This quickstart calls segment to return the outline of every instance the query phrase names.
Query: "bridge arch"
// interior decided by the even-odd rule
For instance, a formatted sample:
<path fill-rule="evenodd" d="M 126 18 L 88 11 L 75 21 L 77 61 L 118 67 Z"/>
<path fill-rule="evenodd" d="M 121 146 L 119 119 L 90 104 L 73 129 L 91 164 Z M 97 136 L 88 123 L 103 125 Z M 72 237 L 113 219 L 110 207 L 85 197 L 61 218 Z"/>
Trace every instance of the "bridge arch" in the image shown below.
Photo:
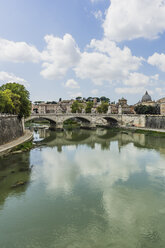
<path fill-rule="evenodd" d="M 71 119 L 75 120 L 78 120 L 84 123 L 89 123 L 92 121 L 88 118 L 90 117 L 86 117 L 74 116 L 68 116 L 63 119 L 63 123 L 68 120 L 73 120 Z"/>
<path fill-rule="evenodd" d="M 46 120 L 53 124 L 56 124 L 56 121 L 52 118 L 48 116 L 29 116 L 29 117 L 25 119 L 25 123 L 26 122 L 34 120 Z"/>
<path fill-rule="evenodd" d="M 118 126 L 118 120 L 116 118 L 105 116 L 102 117 L 107 121 L 107 122 L 109 126 L 113 126 L 114 127 Z"/>

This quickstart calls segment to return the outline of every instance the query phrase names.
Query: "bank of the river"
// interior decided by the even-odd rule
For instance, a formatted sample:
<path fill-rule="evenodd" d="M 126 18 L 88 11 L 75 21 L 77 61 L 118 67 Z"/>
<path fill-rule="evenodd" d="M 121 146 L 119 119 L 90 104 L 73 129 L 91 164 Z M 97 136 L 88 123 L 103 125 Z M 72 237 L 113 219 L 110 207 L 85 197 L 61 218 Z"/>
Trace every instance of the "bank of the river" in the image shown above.
<path fill-rule="evenodd" d="M 162 133 L 160 134 L 164 133 L 165 135 L 165 129 L 155 129 L 149 128 L 135 127 L 122 126 L 119 128 L 126 130 L 130 130 L 135 131 L 146 132 L 144 133 L 148 132 L 157 133 L 157 134 Z"/>
<path fill-rule="evenodd" d="M 5 155 L 9 153 L 16 147 L 22 144 L 31 140 L 32 140 L 33 136 L 33 133 L 28 130 L 27 129 L 22 137 L 21 135 L 21 137 L 14 140 L 10 142 L 0 146 L 0 156 L 1 156 Z"/>

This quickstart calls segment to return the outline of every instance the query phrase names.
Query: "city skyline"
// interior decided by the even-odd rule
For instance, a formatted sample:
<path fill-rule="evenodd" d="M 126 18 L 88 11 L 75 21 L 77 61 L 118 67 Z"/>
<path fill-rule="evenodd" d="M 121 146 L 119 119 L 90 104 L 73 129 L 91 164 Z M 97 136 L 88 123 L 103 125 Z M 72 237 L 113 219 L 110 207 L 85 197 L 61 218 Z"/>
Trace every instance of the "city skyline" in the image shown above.
<path fill-rule="evenodd" d="M 24 84 L 30 92 L 32 101 L 39 100 L 48 101 L 57 100 L 61 97 L 64 99 L 70 99 L 79 96 L 85 97 L 92 96 L 104 96 L 109 97 L 112 101 L 116 101 L 123 96 L 128 99 L 129 105 L 138 102 L 147 90 L 154 101 L 165 96 L 165 1 L 159 0 L 121 0 L 86 0 L 82 1 L 76 0 L 48 1 L 40 0 L 32 1 L 18 0 L 8 1 L 0 0 L 0 86 L 4 83 L 15 81 Z"/>

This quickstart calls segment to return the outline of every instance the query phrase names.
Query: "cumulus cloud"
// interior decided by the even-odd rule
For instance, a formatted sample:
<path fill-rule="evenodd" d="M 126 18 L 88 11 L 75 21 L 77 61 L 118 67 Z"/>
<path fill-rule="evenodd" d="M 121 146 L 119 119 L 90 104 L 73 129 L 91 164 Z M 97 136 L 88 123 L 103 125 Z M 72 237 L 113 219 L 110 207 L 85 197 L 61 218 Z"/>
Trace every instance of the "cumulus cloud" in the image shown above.
<path fill-rule="evenodd" d="M 148 58 L 148 63 L 159 68 L 161 71 L 165 72 L 165 55 L 163 52 L 162 54 L 154 53 L 153 55 Z"/>
<path fill-rule="evenodd" d="M 69 79 L 69 81 L 68 79 L 65 85 L 65 87 L 72 88 L 73 89 L 80 88 L 80 87 L 77 82 L 73 79 Z"/>
<path fill-rule="evenodd" d="M 123 81 L 125 82 L 124 83 L 125 85 L 134 86 L 141 86 L 139 85 L 143 86 L 147 85 L 151 84 L 150 85 L 155 82 L 159 79 L 159 75 L 157 74 L 152 76 L 148 76 L 141 73 L 133 72 L 135 73 L 130 73 L 127 79 Z"/>
<path fill-rule="evenodd" d="M 24 79 L 17 76 L 12 73 L 8 73 L 8 72 L 1 71 L 0 74 L 0 82 L 2 83 L 15 82 L 27 85 L 27 81 Z"/>
<path fill-rule="evenodd" d="M 146 86 L 149 87 L 158 82 L 159 76 L 158 74 L 157 74 L 150 76 L 145 75 L 141 73 L 135 72 L 131 73 L 130 73 L 126 79 L 122 81 L 121 81 L 124 85 L 131 86 L 129 87 L 119 87 L 115 88 L 115 92 L 118 94 L 138 94 L 144 93 L 145 90 L 146 92 Z M 152 94 L 153 92 L 149 90 L 149 93 Z"/>
<path fill-rule="evenodd" d="M 119 88 L 115 88 L 115 92 L 118 94 L 133 94 L 144 93 L 145 90 L 147 90 L 143 87 L 123 87 L 125 88 L 120 87 Z"/>
<path fill-rule="evenodd" d="M 11 41 L 4 39 L 0 38 L 0 60 L 3 61 L 8 61 L 17 63 L 20 62 L 31 62 L 36 63 L 40 61 L 41 59 L 41 53 L 35 47 L 35 46 L 27 44 L 26 42 L 17 42 Z"/>
<path fill-rule="evenodd" d="M 120 80 L 127 77 L 131 71 L 136 71 L 140 66 L 144 58 L 133 56 L 130 49 L 127 46 L 121 49 L 113 42 L 105 38 L 105 39 L 101 40 L 97 40 L 93 39 L 90 44 L 87 48 L 92 50 L 92 52 L 87 52 L 82 53 L 80 61 L 74 69 L 78 78 L 85 79 L 87 78 L 92 80 L 95 84 L 100 85 L 105 81 L 111 82 Z"/>
<path fill-rule="evenodd" d="M 164 96 L 165 94 L 165 88 L 162 88 L 159 87 L 155 88 L 156 93 L 160 96 Z"/>
<path fill-rule="evenodd" d="M 112 40 L 119 42 L 125 40 L 130 40 L 138 38 L 142 38 L 153 39 L 158 38 L 160 33 L 163 33 L 165 29 L 165 1 L 163 0 L 110 0 L 110 6 L 108 9 L 105 20 L 103 25 L 105 36 Z"/>
<path fill-rule="evenodd" d="M 71 35 L 69 34 L 65 34 L 63 38 L 55 37 L 53 35 L 49 35 L 45 36 L 45 40 L 47 44 L 46 48 L 45 49 L 42 53 L 42 59 L 45 61 L 42 66 L 44 68 L 41 72 L 41 74 L 44 78 L 49 79 L 57 79 L 61 78 L 66 74 L 68 70 L 74 67 L 78 62 L 80 58 L 80 52 L 78 47 L 75 41 Z"/>
<path fill-rule="evenodd" d="M 102 21 L 103 21 L 103 14 L 101 10 L 100 10 L 93 12 L 94 17 L 99 20 Z"/>

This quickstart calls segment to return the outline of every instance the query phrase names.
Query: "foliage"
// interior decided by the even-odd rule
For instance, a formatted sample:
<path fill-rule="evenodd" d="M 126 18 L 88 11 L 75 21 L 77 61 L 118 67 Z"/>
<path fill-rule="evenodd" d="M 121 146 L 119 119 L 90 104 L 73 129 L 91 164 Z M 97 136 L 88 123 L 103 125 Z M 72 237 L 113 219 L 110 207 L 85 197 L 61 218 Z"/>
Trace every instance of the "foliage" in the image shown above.
<path fill-rule="evenodd" d="M 88 102 L 91 101 L 92 102 L 93 101 L 93 97 L 89 97 L 85 100 Z"/>
<path fill-rule="evenodd" d="M 0 91 L 0 112 L 3 113 L 8 113 L 12 114 L 14 111 L 14 107 L 11 97 L 12 92 L 10 90 L 6 90 L 4 91 Z"/>
<path fill-rule="evenodd" d="M 76 98 L 77 101 L 82 101 L 82 97 L 79 96 L 77 97 Z"/>
<path fill-rule="evenodd" d="M 46 103 L 43 101 L 35 101 L 34 104 L 37 105 L 42 103 Z"/>
<path fill-rule="evenodd" d="M 74 113 L 81 113 L 83 108 L 83 104 L 76 100 L 75 100 L 72 105 L 71 108 L 72 109 L 71 112 Z"/>
<path fill-rule="evenodd" d="M 55 101 L 47 101 L 46 104 L 57 104 L 57 102 Z"/>
<path fill-rule="evenodd" d="M 86 113 L 91 113 L 91 109 L 93 108 L 93 102 L 89 101 L 90 102 L 87 102 L 85 110 Z"/>
<path fill-rule="evenodd" d="M 134 110 L 135 110 L 136 114 L 160 114 L 160 107 L 158 106 L 149 106 L 143 105 L 140 105 L 136 106 Z"/>
<path fill-rule="evenodd" d="M 103 102 L 109 103 L 110 101 L 110 99 L 104 96 L 102 96 L 101 98 L 100 96 L 100 101 Z"/>
<path fill-rule="evenodd" d="M 108 106 L 110 105 L 106 102 L 103 102 L 102 100 L 101 104 L 97 107 L 97 112 L 100 113 L 106 113 L 108 110 Z"/>
<path fill-rule="evenodd" d="M 29 116 L 31 111 L 31 103 L 29 99 L 29 93 L 23 85 L 16 83 L 9 83 L 2 85 L 0 88 L 0 112 L 3 113 L 17 114 L 20 118 Z"/>
<path fill-rule="evenodd" d="M 24 143 L 17 146 L 12 150 L 15 151 L 21 151 L 19 150 L 23 151 L 27 151 L 33 148 L 34 146 L 32 141 L 28 141 Z"/>

